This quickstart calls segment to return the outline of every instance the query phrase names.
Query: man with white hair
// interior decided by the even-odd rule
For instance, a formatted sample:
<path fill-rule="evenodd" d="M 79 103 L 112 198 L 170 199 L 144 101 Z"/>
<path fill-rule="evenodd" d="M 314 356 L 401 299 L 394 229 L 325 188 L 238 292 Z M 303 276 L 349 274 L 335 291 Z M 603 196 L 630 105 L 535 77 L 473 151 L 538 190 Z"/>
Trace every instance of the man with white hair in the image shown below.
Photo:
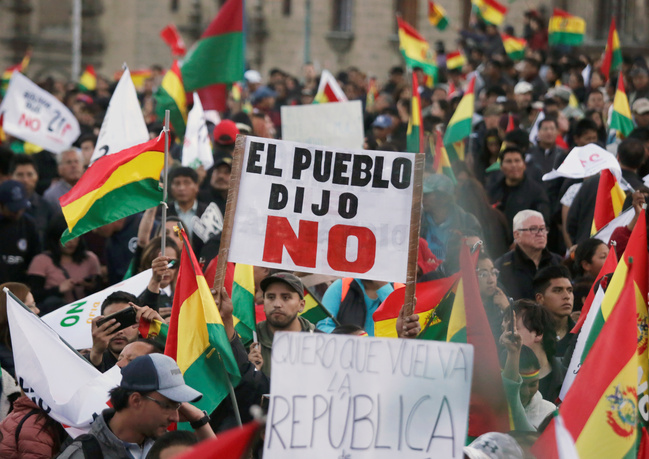
<path fill-rule="evenodd" d="M 61 207 L 58 199 L 71 190 L 81 177 L 84 171 L 84 160 L 81 151 L 75 148 L 71 148 L 62 152 L 57 158 L 59 179 L 53 182 L 43 195 L 43 199 L 50 204 L 54 212 L 61 212 Z"/>
<path fill-rule="evenodd" d="M 533 279 L 539 269 L 560 264 L 561 260 L 560 256 L 551 252 L 546 248 L 548 231 L 542 213 L 532 210 L 524 210 L 517 213 L 513 220 L 513 234 L 515 242 L 514 248 L 495 261 L 494 265 L 500 272 L 499 279 L 505 287 L 507 294 L 516 300 L 521 298 L 534 299 Z"/>

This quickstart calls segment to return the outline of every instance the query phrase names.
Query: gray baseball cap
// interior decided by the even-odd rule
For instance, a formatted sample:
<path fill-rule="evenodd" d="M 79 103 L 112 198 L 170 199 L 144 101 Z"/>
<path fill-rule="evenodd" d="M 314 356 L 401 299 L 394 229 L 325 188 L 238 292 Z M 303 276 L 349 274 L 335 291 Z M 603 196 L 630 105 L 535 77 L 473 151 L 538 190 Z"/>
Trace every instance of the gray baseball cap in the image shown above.
<path fill-rule="evenodd" d="M 189 386 L 185 384 L 181 371 L 176 363 L 171 357 L 161 354 L 150 354 L 136 358 L 121 370 L 122 376 L 121 387 L 127 390 L 145 393 L 155 391 L 175 402 L 196 402 L 202 398 L 202 394 Z"/>
<path fill-rule="evenodd" d="M 280 282 L 286 284 L 297 292 L 301 299 L 304 298 L 304 288 L 302 283 L 300 279 L 296 276 L 290 273 L 286 272 L 281 272 L 268 276 L 261 281 L 260 286 L 264 293 L 270 285 L 274 283 Z"/>

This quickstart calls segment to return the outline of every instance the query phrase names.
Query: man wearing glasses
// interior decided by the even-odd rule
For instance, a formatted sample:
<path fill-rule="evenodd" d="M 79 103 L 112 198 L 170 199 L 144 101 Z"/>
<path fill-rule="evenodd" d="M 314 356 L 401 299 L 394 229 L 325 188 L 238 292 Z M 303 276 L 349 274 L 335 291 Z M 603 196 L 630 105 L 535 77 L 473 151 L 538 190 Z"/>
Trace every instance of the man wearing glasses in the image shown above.
<path fill-rule="evenodd" d="M 131 457 L 137 459 L 144 459 L 148 453 L 156 438 L 164 434 L 172 423 L 188 421 L 200 440 L 214 436 L 209 425 L 209 416 L 188 403 L 197 401 L 202 397 L 201 393 L 186 385 L 180 370 L 173 359 L 161 354 L 150 354 L 138 357 L 122 369 L 122 379 L 120 385 L 110 391 L 110 401 L 113 408 L 105 410 L 94 422 L 88 435 L 77 438 L 59 457 L 65 459 L 77 459 L 103 456 L 104 459 Z"/>
<path fill-rule="evenodd" d="M 513 220 L 513 234 L 515 242 L 514 248 L 495 261 L 495 266 L 500 272 L 500 279 L 508 294 L 516 300 L 521 298 L 534 299 L 533 279 L 539 269 L 560 264 L 561 260 L 560 256 L 546 249 L 548 232 L 542 213 L 531 210 L 524 210 L 517 213 Z"/>

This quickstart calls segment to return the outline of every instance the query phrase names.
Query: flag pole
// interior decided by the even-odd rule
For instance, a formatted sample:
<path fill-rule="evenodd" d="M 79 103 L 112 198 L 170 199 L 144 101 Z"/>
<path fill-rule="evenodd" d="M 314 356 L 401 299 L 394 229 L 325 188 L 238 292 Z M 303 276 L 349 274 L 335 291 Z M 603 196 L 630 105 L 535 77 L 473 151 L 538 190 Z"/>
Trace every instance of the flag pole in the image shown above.
<path fill-rule="evenodd" d="M 168 189 L 168 172 L 169 138 L 170 110 L 165 110 L 165 117 L 163 131 L 165 135 L 165 150 L 164 157 L 163 180 L 163 199 L 161 203 L 162 208 L 161 225 L 161 255 L 164 256 L 166 243 L 166 229 Z"/>
<path fill-rule="evenodd" d="M 407 278 L 406 282 L 404 304 L 402 308 L 403 318 L 413 315 L 415 306 L 414 304 L 418 251 L 419 242 L 422 205 L 423 175 L 425 155 L 421 154 L 414 154 L 415 163 L 414 168 L 413 193 L 411 211 L 408 254 L 407 271 Z"/>

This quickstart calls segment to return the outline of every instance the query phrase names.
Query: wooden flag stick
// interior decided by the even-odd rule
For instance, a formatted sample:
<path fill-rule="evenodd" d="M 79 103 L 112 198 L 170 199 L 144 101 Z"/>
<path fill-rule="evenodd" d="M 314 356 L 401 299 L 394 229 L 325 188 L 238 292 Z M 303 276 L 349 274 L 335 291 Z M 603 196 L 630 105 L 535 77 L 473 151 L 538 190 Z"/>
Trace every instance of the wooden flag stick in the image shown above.
<path fill-rule="evenodd" d="M 240 182 L 243 166 L 243 162 L 245 154 L 245 144 L 246 136 L 239 134 L 237 137 L 233 154 L 233 158 L 230 182 L 227 199 L 224 221 L 219 250 L 216 272 L 213 287 L 216 292 L 217 304 L 220 303 L 220 298 L 221 290 L 224 284 L 230 246 L 234 221 L 234 217 L 237 205 L 238 195 Z"/>
<path fill-rule="evenodd" d="M 406 286 L 404 304 L 402 308 L 402 313 L 403 317 L 407 317 L 413 314 L 415 306 L 414 302 L 418 255 L 418 249 L 420 233 L 420 227 L 422 207 L 423 175 L 425 155 L 421 154 L 414 154 L 415 162 L 413 185 L 413 196 L 411 210 L 407 272 Z"/>

